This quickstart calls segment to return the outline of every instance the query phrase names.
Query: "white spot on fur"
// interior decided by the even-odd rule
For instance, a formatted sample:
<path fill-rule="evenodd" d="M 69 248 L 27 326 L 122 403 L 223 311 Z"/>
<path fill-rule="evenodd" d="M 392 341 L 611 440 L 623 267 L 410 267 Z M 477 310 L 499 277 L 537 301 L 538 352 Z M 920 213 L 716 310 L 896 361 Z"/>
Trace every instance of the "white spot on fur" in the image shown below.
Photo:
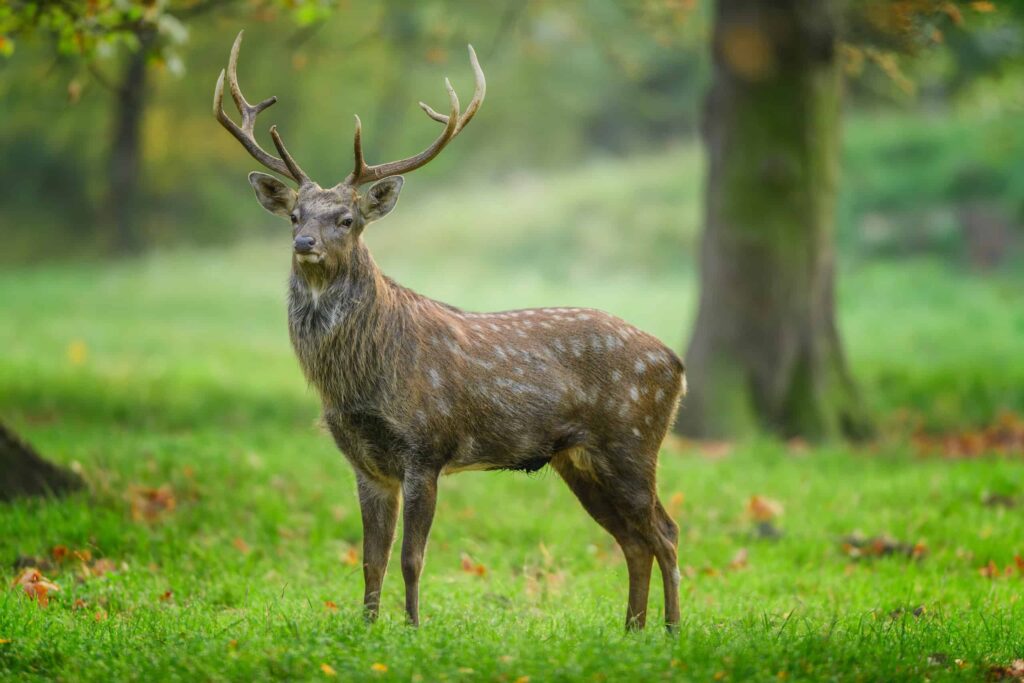
<path fill-rule="evenodd" d="M 642 374 L 646 368 L 646 363 L 642 359 L 638 359 L 635 361 L 634 368 L 637 375 Z"/>
<path fill-rule="evenodd" d="M 663 399 L 665 395 L 665 391 L 663 389 L 659 388 L 655 393 L 654 399 L 656 403 L 660 403 Z"/>
<path fill-rule="evenodd" d="M 652 424 L 653 420 L 652 416 L 648 415 L 644 417 L 644 421 L 647 426 L 649 426 Z"/>
<path fill-rule="evenodd" d="M 638 389 L 635 385 L 631 386 L 629 391 L 631 399 L 635 402 L 639 400 L 639 393 Z"/>
<path fill-rule="evenodd" d="M 641 437 L 642 435 L 639 429 L 635 427 L 633 427 L 631 431 L 632 431 L 633 435 L 637 437 Z"/>
<path fill-rule="evenodd" d="M 611 377 L 612 381 L 616 382 L 620 381 L 622 375 L 621 371 L 617 370 L 613 370 L 611 374 Z"/>
<path fill-rule="evenodd" d="M 438 388 L 441 384 L 441 378 L 439 372 L 434 368 L 430 368 L 428 371 L 430 377 L 430 381 L 433 387 Z"/>

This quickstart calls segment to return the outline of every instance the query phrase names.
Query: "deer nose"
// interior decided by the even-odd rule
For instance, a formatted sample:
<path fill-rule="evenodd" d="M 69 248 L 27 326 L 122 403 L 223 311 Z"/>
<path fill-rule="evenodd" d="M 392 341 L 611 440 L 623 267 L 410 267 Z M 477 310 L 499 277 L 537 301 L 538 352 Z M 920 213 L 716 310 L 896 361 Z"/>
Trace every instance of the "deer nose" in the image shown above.
<path fill-rule="evenodd" d="M 306 254 L 311 252 L 317 240 L 313 236 L 300 235 L 294 239 L 294 252 L 301 254 Z"/>

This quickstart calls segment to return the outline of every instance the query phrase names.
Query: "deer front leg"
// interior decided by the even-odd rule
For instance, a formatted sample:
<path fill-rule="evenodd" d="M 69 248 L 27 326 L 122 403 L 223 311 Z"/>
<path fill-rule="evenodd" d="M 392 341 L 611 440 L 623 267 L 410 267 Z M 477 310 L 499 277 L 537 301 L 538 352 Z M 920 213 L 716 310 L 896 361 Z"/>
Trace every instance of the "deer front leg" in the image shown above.
<path fill-rule="evenodd" d="M 373 480 L 361 475 L 357 475 L 357 481 L 363 526 L 364 616 L 368 622 L 374 622 L 378 616 L 382 584 L 386 572 L 395 532 L 399 506 L 399 488 L 396 481 L 393 485 Z"/>
<path fill-rule="evenodd" d="M 434 473 L 408 473 L 402 484 L 403 506 L 403 536 L 401 562 L 406 591 L 406 611 L 408 623 L 413 626 L 419 626 L 418 604 L 419 579 L 423 564 L 426 545 L 435 512 L 438 474 Z"/>

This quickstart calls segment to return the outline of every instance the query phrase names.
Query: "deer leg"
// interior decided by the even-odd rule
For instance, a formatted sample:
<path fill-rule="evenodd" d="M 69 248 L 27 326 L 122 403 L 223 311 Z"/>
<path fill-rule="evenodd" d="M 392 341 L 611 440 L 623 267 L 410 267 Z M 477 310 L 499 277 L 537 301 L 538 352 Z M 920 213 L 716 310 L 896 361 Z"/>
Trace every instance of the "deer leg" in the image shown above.
<path fill-rule="evenodd" d="M 407 473 L 402 485 L 403 505 L 403 534 L 401 563 L 406 591 L 406 613 L 408 623 L 413 626 L 419 626 L 418 603 L 419 580 L 424 560 L 425 550 L 435 510 L 437 489 L 437 474 Z"/>
<path fill-rule="evenodd" d="M 357 481 L 363 528 L 364 615 L 367 621 L 374 622 L 378 616 L 382 584 L 386 572 L 394 537 L 399 505 L 399 492 L 397 484 L 389 487 L 386 483 L 375 481 L 361 475 L 357 475 Z"/>
<path fill-rule="evenodd" d="M 622 550 L 626 560 L 629 579 L 629 593 L 625 625 L 627 630 L 642 630 L 645 626 L 651 574 L 654 555 L 649 545 L 634 533 L 613 504 L 609 496 L 589 474 L 577 469 L 566 457 L 557 457 L 550 462 L 591 516 L 616 539 Z"/>
<path fill-rule="evenodd" d="M 678 527 L 665 510 L 660 501 L 655 498 L 655 512 L 650 533 L 653 548 L 663 578 L 666 626 L 669 632 L 675 632 L 678 628 L 680 620 L 679 590 L 680 578 L 677 555 Z"/>

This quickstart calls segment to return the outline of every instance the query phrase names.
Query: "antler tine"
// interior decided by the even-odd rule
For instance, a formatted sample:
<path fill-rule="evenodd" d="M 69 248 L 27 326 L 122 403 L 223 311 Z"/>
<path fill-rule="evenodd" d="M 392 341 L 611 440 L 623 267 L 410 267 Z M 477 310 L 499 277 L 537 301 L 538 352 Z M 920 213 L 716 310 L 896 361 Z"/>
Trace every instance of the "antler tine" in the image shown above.
<path fill-rule="evenodd" d="M 475 91 L 472 99 L 460 119 L 456 128 L 455 135 L 472 119 L 481 106 L 486 93 L 486 80 L 475 51 L 472 45 L 467 45 L 475 80 Z M 428 116 L 436 121 L 447 124 L 449 117 L 434 110 L 423 101 L 418 104 Z"/>
<path fill-rule="evenodd" d="M 445 78 L 445 85 L 449 95 L 450 114 L 446 115 L 437 112 L 421 101 L 420 106 L 430 118 L 445 124 L 445 129 L 432 145 L 419 154 L 402 160 L 367 167 L 364 159 L 361 142 L 361 122 L 357 115 L 354 143 L 355 168 L 342 183 L 352 186 L 356 186 L 375 180 L 420 168 L 438 155 L 473 117 L 480 108 L 486 92 L 486 81 L 472 45 L 468 46 L 476 84 L 474 95 L 465 112 L 460 117 L 460 107 L 458 98 L 449 80 Z"/>
<path fill-rule="evenodd" d="M 282 158 L 276 157 L 265 151 L 255 139 L 254 126 L 258 115 L 277 101 L 276 96 L 269 97 L 255 105 L 250 105 L 242 93 L 237 80 L 237 60 L 244 31 L 240 31 L 232 46 L 227 70 L 221 70 L 215 89 L 213 108 L 214 115 L 224 128 L 230 132 L 256 160 L 271 170 L 292 179 L 300 185 L 310 182 L 308 177 L 288 153 L 275 129 L 271 128 L 271 135 Z M 237 125 L 225 112 L 223 106 L 223 96 L 225 76 L 233 99 L 242 117 L 242 126 Z"/>

